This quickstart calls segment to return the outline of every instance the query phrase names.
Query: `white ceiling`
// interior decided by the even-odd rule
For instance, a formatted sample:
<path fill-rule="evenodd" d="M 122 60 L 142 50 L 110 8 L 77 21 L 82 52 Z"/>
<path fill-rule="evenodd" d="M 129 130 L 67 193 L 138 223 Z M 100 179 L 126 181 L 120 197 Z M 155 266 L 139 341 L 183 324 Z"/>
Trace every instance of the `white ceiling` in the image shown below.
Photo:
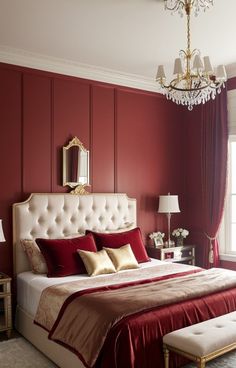
<path fill-rule="evenodd" d="M 185 19 L 164 10 L 163 0 L 0 0 L 0 61 L 15 63 L 28 66 L 37 66 L 36 59 L 41 60 L 42 69 L 51 70 L 58 64 L 73 68 L 74 72 L 68 70 L 68 74 L 80 74 L 80 70 L 88 68 L 92 77 L 92 70 L 100 70 L 101 76 L 93 79 L 103 79 L 102 73 L 105 77 L 106 72 L 120 77 L 125 76 L 128 84 L 128 78 L 152 83 L 155 77 L 157 65 L 162 64 L 166 65 L 168 70 L 172 69 L 172 64 L 180 49 L 186 47 L 186 23 Z M 199 48 L 203 56 L 209 54 L 213 65 L 222 64 L 231 64 L 236 62 L 236 23 L 235 19 L 236 9 L 236 0 L 214 0 L 214 6 L 207 11 L 192 19 L 192 48 Z M 43 65 L 43 60 L 47 60 L 47 67 Z"/>

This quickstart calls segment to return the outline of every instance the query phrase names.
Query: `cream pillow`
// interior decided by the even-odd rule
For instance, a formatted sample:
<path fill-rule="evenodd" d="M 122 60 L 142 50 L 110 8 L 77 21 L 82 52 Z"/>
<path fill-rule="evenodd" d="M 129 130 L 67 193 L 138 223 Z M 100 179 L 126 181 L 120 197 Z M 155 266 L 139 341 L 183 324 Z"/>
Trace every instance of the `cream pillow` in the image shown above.
<path fill-rule="evenodd" d="M 31 267 L 31 269 L 34 273 L 39 274 L 44 274 L 48 272 L 47 266 L 44 258 L 38 246 L 34 240 L 24 239 L 20 241 L 23 248 L 26 254 Z"/>
<path fill-rule="evenodd" d="M 130 243 L 119 248 L 111 248 L 103 247 L 103 248 L 107 253 L 111 259 L 116 269 L 116 271 L 119 271 L 129 269 L 139 268 L 138 262 L 137 261 L 131 248 Z"/>
<path fill-rule="evenodd" d="M 76 250 L 82 259 L 86 269 L 89 276 L 96 276 L 96 275 L 113 273 L 117 272 L 113 264 L 106 251 L 102 250 L 97 252 L 93 252 L 81 250 Z"/>

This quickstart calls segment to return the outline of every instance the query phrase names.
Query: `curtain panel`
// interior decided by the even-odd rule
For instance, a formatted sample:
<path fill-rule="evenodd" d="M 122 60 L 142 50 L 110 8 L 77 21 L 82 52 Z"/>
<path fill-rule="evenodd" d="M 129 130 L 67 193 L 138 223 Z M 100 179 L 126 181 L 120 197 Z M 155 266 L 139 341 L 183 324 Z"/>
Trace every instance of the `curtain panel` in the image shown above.
<path fill-rule="evenodd" d="M 202 108 L 201 131 L 201 178 L 202 186 L 203 230 L 205 239 L 204 246 L 204 266 L 206 268 L 219 266 L 219 248 L 217 239 L 217 235 L 223 214 L 225 200 L 227 176 L 228 133 L 227 104 L 227 90 L 225 87 L 214 101 L 210 101 Z"/>

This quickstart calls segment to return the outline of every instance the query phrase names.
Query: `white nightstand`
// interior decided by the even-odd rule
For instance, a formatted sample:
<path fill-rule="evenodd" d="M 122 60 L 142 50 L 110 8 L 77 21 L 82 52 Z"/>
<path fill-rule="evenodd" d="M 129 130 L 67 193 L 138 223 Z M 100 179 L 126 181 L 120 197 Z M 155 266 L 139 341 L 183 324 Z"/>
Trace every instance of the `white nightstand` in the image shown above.
<path fill-rule="evenodd" d="M 178 247 L 162 248 L 146 247 L 148 255 L 153 258 L 168 262 L 176 262 L 188 264 L 193 265 L 195 265 L 195 245 L 185 245 Z M 179 254 L 177 258 L 176 254 Z"/>

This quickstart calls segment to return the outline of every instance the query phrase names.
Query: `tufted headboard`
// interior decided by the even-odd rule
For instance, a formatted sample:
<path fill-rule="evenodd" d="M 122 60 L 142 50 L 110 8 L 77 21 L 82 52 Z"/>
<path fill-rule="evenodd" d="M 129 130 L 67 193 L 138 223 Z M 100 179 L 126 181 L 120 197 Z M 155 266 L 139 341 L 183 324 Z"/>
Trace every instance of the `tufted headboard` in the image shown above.
<path fill-rule="evenodd" d="M 38 237 L 49 238 L 61 238 L 71 234 L 84 233 L 87 228 L 96 231 L 112 232 L 129 230 L 136 226 L 136 200 L 128 198 L 126 194 L 94 194 L 82 195 L 62 194 L 60 193 L 54 194 L 34 193 L 24 202 L 13 204 L 13 247 L 14 273 L 17 274 L 30 269 L 28 261 L 20 243 L 20 239 L 33 239 Z"/>

